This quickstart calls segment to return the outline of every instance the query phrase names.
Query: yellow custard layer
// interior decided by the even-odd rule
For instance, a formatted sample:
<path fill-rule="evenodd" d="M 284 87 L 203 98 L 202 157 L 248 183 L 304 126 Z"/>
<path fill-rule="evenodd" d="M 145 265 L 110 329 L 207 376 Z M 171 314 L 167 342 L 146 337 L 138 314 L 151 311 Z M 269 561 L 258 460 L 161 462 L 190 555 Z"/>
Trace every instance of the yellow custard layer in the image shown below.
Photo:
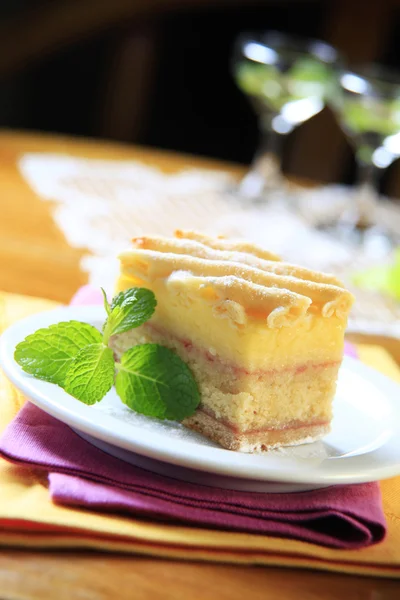
<path fill-rule="evenodd" d="M 245 327 L 236 327 L 230 317 L 216 316 L 214 307 L 205 303 L 202 299 L 193 299 L 188 310 L 187 298 L 171 294 L 162 282 L 156 282 L 150 286 L 158 300 L 157 308 L 151 322 L 154 326 L 170 332 L 176 337 L 184 341 L 189 341 L 199 349 L 203 349 L 225 361 L 249 371 L 281 369 L 309 363 L 319 363 L 340 361 L 342 357 L 345 323 L 337 317 L 325 318 L 312 315 L 307 315 L 296 323 L 296 327 L 268 327 L 265 322 L 250 320 Z M 136 280 L 119 279 L 118 291 L 142 284 Z"/>
<path fill-rule="evenodd" d="M 175 336 L 211 353 L 228 362 L 250 371 L 279 369 L 311 362 L 318 364 L 322 362 L 338 361 L 342 358 L 345 321 L 341 318 L 333 316 L 328 319 L 317 315 L 307 314 L 297 321 L 295 326 L 277 327 L 269 327 L 265 320 L 249 319 L 245 325 L 235 322 L 235 313 L 231 316 L 218 311 L 219 304 L 206 303 L 201 297 L 197 298 L 171 292 L 164 281 L 156 281 L 151 284 L 128 278 L 119 278 L 118 291 L 135 286 L 144 286 L 153 290 L 158 301 L 157 308 L 150 322 L 155 326 L 171 332 Z"/>
<path fill-rule="evenodd" d="M 154 291 L 157 299 L 157 307 L 150 323 L 231 364 L 251 372 L 279 369 L 312 363 L 316 364 L 340 361 L 342 356 L 344 333 L 353 297 L 334 276 L 317 272 L 281 261 L 273 254 L 248 243 L 209 238 L 200 234 L 177 232 L 177 238 L 143 237 L 134 239 L 132 248 L 120 254 L 121 274 L 118 284 L 118 291 L 134 286 L 146 287 Z"/>

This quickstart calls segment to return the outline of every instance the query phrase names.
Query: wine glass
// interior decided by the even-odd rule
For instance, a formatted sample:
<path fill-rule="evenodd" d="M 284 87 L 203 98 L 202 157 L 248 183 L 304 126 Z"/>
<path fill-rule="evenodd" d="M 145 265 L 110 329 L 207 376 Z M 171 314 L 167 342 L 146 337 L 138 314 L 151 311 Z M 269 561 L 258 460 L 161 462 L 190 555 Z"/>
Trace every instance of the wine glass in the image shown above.
<path fill-rule="evenodd" d="M 248 198 L 259 198 L 264 191 L 279 190 L 284 185 L 281 170 L 281 147 L 283 138 L 297 127 L 321 111 L 324 107 L 327 98 L 333 94 L 331 88 L 335 81 L 335 69 L 340 61 L 337 51 L 327 43 L 318 40 L 297 38 L 273 31 L 262 33 L 243 33 L 236 41 L 232 65 L 234 78 L 240 90 L 247 95 L 259 119 L 260 143 L 249 171 L 239 185 L 239 195 Z"/>
<path fill-rule="evenodd" d="M 357 182 L 353 200 L 350 207 L 341 215 L 335 228 L 350 235 L 355 239 L 364 243 L 375 235 L 385 238 L 388 248 L 393 242 L 390 235 L 377 221 L 377 212 L 379 195 L 378 188 L 380 175 L 400 154 L 400 74 L 377 65 L 367 65 L 353 69 L 338 71 L 339 92 L 334 99 L 333 105 L 342 128 L 354 148 L 357 167 Z"/>

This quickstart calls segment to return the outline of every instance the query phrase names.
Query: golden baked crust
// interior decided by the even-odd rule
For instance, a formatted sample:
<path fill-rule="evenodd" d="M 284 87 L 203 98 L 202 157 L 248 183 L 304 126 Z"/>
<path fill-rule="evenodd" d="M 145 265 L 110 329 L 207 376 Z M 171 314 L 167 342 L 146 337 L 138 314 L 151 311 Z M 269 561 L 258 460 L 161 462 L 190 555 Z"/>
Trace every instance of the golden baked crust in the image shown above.
<path fill-rule="evenodd" d="M 201 410 L 197 410 L 194 415 L 184 420 L 183 425 L 200 433 L 218 443 L 225 448 L 231 450 L 250 453 L 255 452 L 261 452 L 284 446 L 297 445 L 311 441 L 315 441 L 326 435 L 330 430 L 330 424 L 306 424 L 302 427 L 282 429 L 251 432 L 235 432 L 225 424 L 212 416 Z"/>
<path fill-rule="evenodd" d="M 244 252 L 268 260 L 280 260 L 279 256 L 256 245 L 242 240 L 237 240 L 225 239 L 222 235 L 214 238 L 198 232 L 177 230 L 175 232 L 175 237 L 180 239 L 193 240 L 197 241 L 210 248 L 221 250 Z"/>
<path fill-rule="evenodd" d="M 336 316 L 346 320 L 354 298 L 335 277 L 279 261 L 260 258 L 264 251 L 250 244 L 231 243 L 231 250 L 210 249 L 210 241 L 207 245 L 197 240 L 206 238 L 198 234 L 184 234 L 190 236 L 183 239 L 183 233 L 179 232 L 179 238 L 143 237 L 133 239 L 133 248 L 120 253 L 122 276 L 150 285 L 158 280 L 163 280 L 169 288 L 193 297 L 197 296 L 216 305 L 228 300 L 238 305 L 234 313 L 244 312 L 247 318 L 266 320 L 269 327 L 291 325 L 308 314 L 319 314 L 324 317 Z M 244 246 L 253 253 L 236 250 Z"/>
<path fill-rule="evenodd" d="M 297 277 L 299 279 L 335 285 L 339 287 L 344 287 L 343 283 L 333 275 L 322 273 L 309 269 L 281 261 L 277 258 L 271 259 L 261 258 L 259 254 L 269 255 L 267 251 L 257 250 L 255 245 L 247 244 L 234 244 L 240 247 L 244 246 L 248 248 L 248 251 L 238 250 L 216 249 L 194 240 L 181 238 L 168 238 L 161 236 L 142 236 L 133 238 L 132 243 L 135 248 L 166 253 L 179 254 L 216 261 L 227 261 L 235 263 L 240 263 L 257 268 L 263 271 L 280 275 Z"/>

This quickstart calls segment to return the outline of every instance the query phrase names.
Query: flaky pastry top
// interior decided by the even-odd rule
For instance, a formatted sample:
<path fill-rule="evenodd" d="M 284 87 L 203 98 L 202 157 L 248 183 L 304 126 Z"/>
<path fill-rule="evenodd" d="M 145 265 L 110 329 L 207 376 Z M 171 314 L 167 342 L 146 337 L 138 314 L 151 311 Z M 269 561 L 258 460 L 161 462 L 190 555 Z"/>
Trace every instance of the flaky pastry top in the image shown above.
<path fill-rule="evenodd" d="M 156 282 L 162 280 L 169 290 L 191 298 L 201 298 L 212 305 L 215 315 L 231 318 L 237 325 L 244 326 L 249 319 L 264 320 L 269 327 L 280 327 L 295 323 L 298 319 L 314 315 L 327 318 L 335 316 L 346 320 L 354 299 L 352 295 L 336 277 L 284 262 L 275 255 L 250 243 L 214 238 L 198 233 L 177 231 L 174 238 L 155 236 L 144 236 L 132 239 L 133 247 L 120 254 L 121 276 L 151 287 Z"/>

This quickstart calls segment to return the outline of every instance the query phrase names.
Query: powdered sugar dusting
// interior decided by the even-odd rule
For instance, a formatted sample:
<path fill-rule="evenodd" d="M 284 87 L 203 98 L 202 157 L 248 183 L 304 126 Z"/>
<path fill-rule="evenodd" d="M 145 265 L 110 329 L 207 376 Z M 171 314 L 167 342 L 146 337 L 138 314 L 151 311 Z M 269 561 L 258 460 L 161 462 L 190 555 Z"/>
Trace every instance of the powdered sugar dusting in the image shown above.
<path fill-rule="evenodd" d="M 192 431 L 176 421 L 162 420 L 148 417 L 130 409 L 120 401 L 113 389 L 100 403 L 94 405 L 94 409 L 98 410 L 105 414 L 116 418 L 135 427 L 148 431 L 150 435 L 153 434 L 162 434 L 169 443 L 173 443 L 177 441 L 184 441 L 206 446 L 218 447 L 218 445 L 196 432 Z"/>

